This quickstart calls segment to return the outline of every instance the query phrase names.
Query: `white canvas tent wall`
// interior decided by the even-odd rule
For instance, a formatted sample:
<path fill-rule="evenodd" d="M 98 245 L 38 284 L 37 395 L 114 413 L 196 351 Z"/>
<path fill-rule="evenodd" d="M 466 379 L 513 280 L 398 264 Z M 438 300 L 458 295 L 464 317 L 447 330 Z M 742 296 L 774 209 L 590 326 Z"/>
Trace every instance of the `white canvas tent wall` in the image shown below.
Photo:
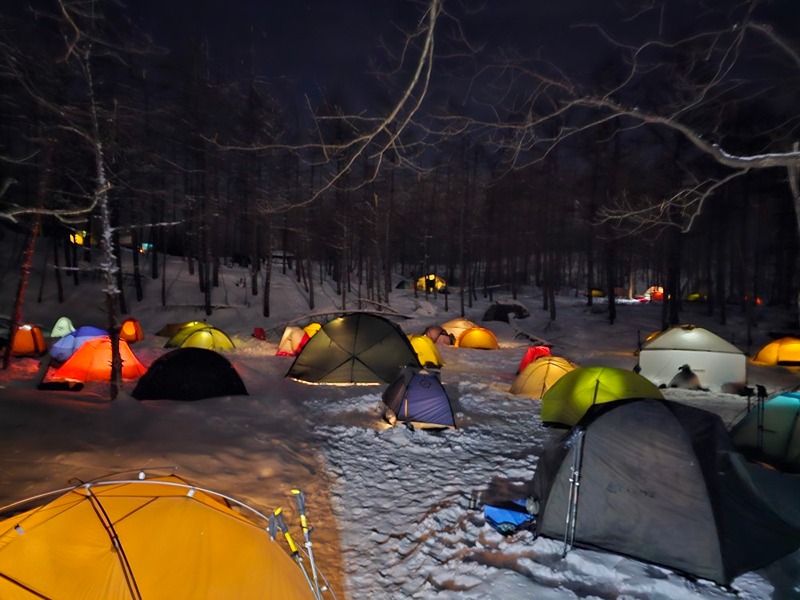
<path fill-rule="evenodd" d="M 672 328 L 659 335 L 642 347 L 639 356 L 640 374 L 657 385 L 667 386 L 683 365 L 689 365 L 691 370 L 699 377 L 701 387 L 716 391 L 730 391 L 747 383 L 746 358 L 743 352 L 727 341 L 706 329 L 689 325 Z"/>

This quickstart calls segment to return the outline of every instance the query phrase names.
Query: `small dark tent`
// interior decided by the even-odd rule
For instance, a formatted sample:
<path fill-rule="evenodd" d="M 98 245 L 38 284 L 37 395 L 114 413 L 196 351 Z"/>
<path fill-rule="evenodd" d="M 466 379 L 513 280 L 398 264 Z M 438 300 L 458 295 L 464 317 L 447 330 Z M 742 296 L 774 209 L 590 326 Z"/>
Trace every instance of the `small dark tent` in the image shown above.
<path fill-rule="evenodd" d="M 546 447 L 538 462 L 532 483 L 532 497 L 538 504 L 537 535 L 565 541 L 565 552 L 572 544 L 621 554 L 726 585 L 738 575 L 764 566 L 800 548 L 800 510 L 795 499 L 800 496 L 800 480 L 749 462 L 735 451 L 722 421 L 717 414 L 668 400 L 636 399 L 594 405 L 577 425 Z"/>
<path fill-rule="evenodd" d="M 498 321 L 509 322 L 509 316 L 511 315 L 516 319 L 527 318 L 530 314 L 526 307 L 519 303 L 508 301 L 500 301 L 490 305 L 485 312 L 483 317 L 483 321 Z"/>
<path fill-rule="evenodd" d="M 215 351 L 202 348 L 187 347 L 173 350 L 163 355 L 153 362 L 145 375 L 140 378 L 132 393 L 134 397 L 140 400 L 156 399 L 179 400 L 197 400 L 214 397 L 238 395 L 248 395 L 244 384 L 236 370 L 226 358 Z"/>
<path fill-rule="evenodd" d="M 450 400 L 437 375 L 424 369 L 408 368 L 383 392 L 382 400 L 386 407 L 383 415 L 391 425 L 401 422 L 416 428 L 427 429 L 455 428 L 455 419 Z"/>
<path fill-rule="evenodd" d="M 753 409 L 731 428 L 731 436 L 734 444 L 738 450 L 755 460 L 767 462 L 787 472 L 800 473 L 800 392 L 782 392 L 765 401 L 762 407 Z"/>
<path fill-rule="evenodd" d="M 287 373 L 287 377 L 311 383 L 337 384 L 358 383 L 392 383 L 405 366 L 420 366 L 416 353 L 408 339 L 399 326 L 380 316 L 367 313 L 351 313 L 326 323 L 304 346 Z"/>

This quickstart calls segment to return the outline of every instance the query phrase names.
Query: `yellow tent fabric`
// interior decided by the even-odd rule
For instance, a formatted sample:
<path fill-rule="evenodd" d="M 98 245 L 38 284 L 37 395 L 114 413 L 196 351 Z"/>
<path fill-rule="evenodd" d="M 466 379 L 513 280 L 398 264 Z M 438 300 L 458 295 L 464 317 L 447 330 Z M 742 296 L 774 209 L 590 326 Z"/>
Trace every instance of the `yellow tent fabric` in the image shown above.
<path fill-rule="evenodd" d="M 456 342 L 456 346 L 466 348 L 494 350 L 499 348 L 499 344 L 493 332 L 488 329 L 480 327 L 473 327 L 463 332 L 458 338 Z"/>
<path fill-rule="evenodd" d="M 592 405 L 624 399 L 639 398 L 663 399 L 663 395 L 654 383 L 634 372 L 610 367 L 578 367 L 565 374 L 546 391 L 542 397 L 541 419 L 543 423 L 570 427 L 575 425 Z"/>
<path fill-rule="evenodd" d="M 303 329 L 307 335 L 311 338 L 321 329 L 322 325 L 317 322 L 312 322 L 305 326 Z"/>
<path fill-rule="evenodd" d="M 193 347 L 217 350 L 229 350 L 235 347 L 233 341 L 222 330 L 203 324 L 183 327 L 174 335 L 169 339 L 164 348 Z"/>
<path fill-rule="evenodd" d="M 762 347 L 752 359 L 756 362 L 769 365 L 800 365 L 800 339 L 793 337 L 783 337 L 772 341 Z"/>
<path fill-rule="evenodd" d="M 127 318 L 121 325 L 119 337 L 127 342 L 135 342 L 144 339 L 144 334 L 140 322 L 134 318 Z"/>
<path fill-rule="evenodd" d="M 467 319 L 458 317 L 441 324 L 441 326 L 448 334 L 452 334 L 456 340 L 467 330 L 478 326 L 477 324 Z"/>
<path fill-rule="evenodd" d="M 547 390 L 563 376 L 577 367 L 565 358 L 554 356 L 543 356 L 533 361 L 526 366 L 515 379 L 510 389 L 510 393 L 541 399 Z"/>
<path fill-rule="evenodd" d="M 170 338 L 183 328 L 194 326 L 213 326 L 209 323 L 198 321 L 187 321 L 185 322 L 168 324 L 161 328 L 155 335 Z"/>
<path fill-rule="evenodd" d="M 177 477 L 169 476 L 150 480 L 85 484 L 68 491 L 48 504 L 0 521 L 0 599 L 11 600 L 46 598 L 85 600 L 134 599 L 207 600 L 225 598 L 292 600 L 314 598 L 311 588 L 299 568 L 277 542 L 271 540 L 265 529 L 228 506 L 221 498 L 194 488 Z"/>
<path fill-rule="evenodd" d="M 423 367 L 434 368 L 440 368 L 443 364 L 442 358 L 433 340 L 428 335 L 409 335 L 408 337 L 411 344 L 416 353 L 420 363 Z"/>
<path fill-rule="evenodd" d="M 441 277 L 435 274 L 429 274 L 417 279 L 416 286 L 419 291 L 426 291 L 424 290 L 440 292 L 446 289 L 446 281 Z"/>

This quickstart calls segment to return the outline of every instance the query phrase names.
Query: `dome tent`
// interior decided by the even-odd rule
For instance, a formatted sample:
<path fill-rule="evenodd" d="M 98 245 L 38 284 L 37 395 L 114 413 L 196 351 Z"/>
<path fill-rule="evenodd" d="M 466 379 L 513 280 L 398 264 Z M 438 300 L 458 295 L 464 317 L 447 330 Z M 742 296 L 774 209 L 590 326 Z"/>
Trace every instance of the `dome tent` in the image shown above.
<path fill-rule="evenodd" d="M 106 336 L 90 339 L 84 342 L 67 361 L 52 374 L 51 379 L 55 381 L 75 381 L 79 382 L 98 381 L 110 381 L 111 376 L 112 347 L 110 338 Z M 122 378 L 130 380 L 138 378 L 146 372 L 146 368 L 139 361 L 124 340 L 119 340 L 119 351 L 122 362 Z"/>
<path fill-rule="evenodd" d="M 285 327 L 283 334 L 279 343 L 276 355 L 281 356 L 295 356 L 299 353 L 310 338 L 307 332 L 303 329 L 299 327 L 290 325 Z"/>
<path fill-rule="evenodd" d="M 561 357 L 551 356 L 543 356 L 527 365 L 515 379 L 510 389 L 510 393 L 541 399 L 547 391 L 551 387 L 562 377 L 577 367 L 571 362 Z"/>
<path fill-rule="evenodd" d="M 287 373 L 287 377 L 311 383 L 336 384 L 361 383 L 392 383 L 405 366 L 420 366 L 416 353 L 400 327 L 383 317 L 368 313 L 350 313 L 326 323 L 304 346 Z"/>
<path fill-rule="evenodd" d="M 271 539 L 259 513 L 232 498 L 190 484 L 174 475 L 150 479 L 93 481 L 51 494 L 52 501 L 0 521 L 0 598 L 50 598 L 98 600 L 113 598 L 190 598 L 200 600 L 223 598 L 259 598 L 279 600 L 304 600 L 316 597 L 302 571 L 277 542 Z"/>
<path fill-rule="evenodd" d="M 564 552 L 571 545 L 599 549 L 631 557 L 725 585 L 744 572 L 758 569 L 800 548 L 800 512 L 794 507 L 800 494 L 800 482 L 779 472 L 750 463 L 735 451 L 721 418 L 713 413 L 672 401 L 652 399 L 635 399 L 592 406 L 578 425 L 545 447 L 536 467 L 531 487 L 532 504 L 538 504 L 536 534 L 564 542 Z"/>
<path fill-rule="evenodd" d="M 489 350 L 495 350 L 499 348 L 497 339 L 493 332 L 488 329 L 481 327 L 473 327 L 463 332 L 457 339 L 456 345 L 461 348 L 467 348 Z"/>
<path fill-rule="evenodd" d="M 547 390 L 542 397 L 541 419 L 544 424 L 570 427 L 576 424 L 592 405 L 632 398 L 648 398 L 663 399 L 661 392 L 653 383 L 632 371 L 609 367 L 591 366 L 593 367 L 579 367 L 566 373 Z"/>
<path fill-rule="evenodd" d="M 170 323 L 161 328 L 156 334 L 157 336 L 170 338 L 183 328 L 200 325 L 207 326 L 211 326 L 211 324 L 200 321 L 185 321 L 187 322 L 174 323 Z"/>
<path fill-rule="evenodd" d="M 67 316 L 62 316 L 57 320 L 52 329 L 50 335 L 51 338 L 59 338 L 64 336 L 76 330 L 71 320 Z"/>
<path fill-rule="evenodd" d="M 383 392 L 382 401 L 385 406 L 384 416 L 390 424 L 404 423 L 414 428 L 427 429 L 456 428 L 455 419 L 450 400 L 437 375 L 424 369 L 409 367 Z"/>
<path fill-rule="evenodd" d="M 443 364 L 442 358 L 433 340 L 428 335 L 409 335 L 408 337 L 421 365 L 430 368 L 441 368 Z"/>
<path fill-rule="evenodd" d="M 127 342 L 135 342 L 144 339 L 144 333 L 140 323 L 137 319 L 130 317 L 124 320 L 120 328 L 119 337 Z"/>
<path fill-rule="evenodd" d="M 18 327 L 14 333 L 11 348 L 12 354 L 16 356 L 39 356 L 47 353 L 47 345 L 42 330 L 38 325 L 28 324 L 23 324 Z"/>
<path fill-rule="evenodd" d="M 68 360 L 86 341 L 97 338 L 108 337 L 108 333 L 106 330 L 92 326 L 81 326 L 72 332 L 63 336 L 54 343 L 50 349 L 51 356 L 57 361 L 64 362 Z"/>
<path fill-rule="evenodd" d="M 698 377 L 701 386 L 716 392 L 729 391 L 729 387 L 739 388 L 747 382 L 746 358 L 743 352 L 727 341 L 706 329 L 688 324 L 668 329 L 643 345 L 639 353 L 640 374 L 657 385 L 667 386 L 683 365 L 688 365 Z"/>
<path fill-rule="evenodd" d="M 792 366 L 800 365 L 800 338 L 790 337 L 782 337 L 782 338 L 774 340 L 764 345 L 753 358 L 754 362 L 771 365 L 783 365 Z"/>
<path fill-rule="evenodd" d="M 800 473 L 800 391 L 779 393 L 765 401 L 762 408 L 757 407 L 749 412 L 731 428 L 731 437 L 737 449 L 753 459 L 769 463 L 787 472 Z"/>
<path fill-rule="evenodd" d="M 244 384 L 235 368 L 224 356 L 212 350 L 200 348 L 189 347 L 175 349 L 161 356 L 152 363 L 147 372 L 140 378 L 131 395 L 139 400 L 154 399 L 183 400 L 198 400 L 206 398 L 248 394 Z"/>
<path fill-rule="evenodd" d="M 465 331 L 474 327 L 479 327 L 476 323 L 462 317 L 458 317 L 441 324 L 441 328 L 445 330 L 449 334 L 453 335 L 456 341 Z"/>
<path fill-rule="evenodd" d="M 195 325 L 191 325 L 180 329 L 168 340 L 164 347 L 166 348 L 193 347 L 210 349 L 215 350 L 229 350 L 234 348 L 233 341 L 229 338 L 227 334 L 218 328 L 202 323 Z"/>

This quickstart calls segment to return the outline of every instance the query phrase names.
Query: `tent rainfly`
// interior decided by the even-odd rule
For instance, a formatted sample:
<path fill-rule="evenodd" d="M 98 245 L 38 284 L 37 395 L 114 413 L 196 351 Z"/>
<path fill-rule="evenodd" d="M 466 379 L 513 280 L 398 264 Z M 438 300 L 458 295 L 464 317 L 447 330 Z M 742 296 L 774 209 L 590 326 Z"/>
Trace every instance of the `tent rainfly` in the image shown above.
<path fill-rule="evenodd" d="M 268 535 L 261 513 L 234 499 L 186 482 L 174 475 L 149 479 L 96 481 L 51 493 L 52 501 L 0 520 L 0 597 L 6 599 L 48 598 L 98 600 L 117 598 L 190 598 L 200 600 L 227 598 L 257 598 L 271 600 L 312 600 L 317 596 L 305 575 L 284 549 Z"/>
<path fill-rule="evenodd" d="M 551 356 L 544 356 L 527 365 L 515 379 L 510 389 L 510 393 L 541 399 L 547 391 L 562 377 L 577 367 L 571 362 L 561 357 Z"/>
<path fill-rule="evenodd" d="M 428 335 L 409 335 L 408 337 L 421 365 L 430 368 L 441 368 L 443 364 L 442 358 L 433 340 Z"/>
<path fill-rule="evenodd" d="M 74 381 L 78 382 L 99 381 L 110 381 L 111 377 L 112 349 L 111 340 L 108 336 L 90 339 L 84 342 L 67 361 L 52 374 L 51 379 L 55 381 Z M 146 373 L 146 367 L 138 360 L 124 340 L 119 340 L 119 351 L 122 362 L 122 378 L 128 380 L 136 379 Z"/>
<path fill-rule="evenodd" d="M 754 362 L 770 365 L 776 365 L 795 366 L 800 365 L 800 338 L 790 337 L 785 337 L 771 341 L 764 345 L 753 358 Z"/>
<path fill-rule="evenodd" d="M 491 330 L 481 327 L 473 327 L 463 332 L 457 339 L 456 345 L 461 348 L 467 348 L 489 350 L 495 350 L 499 348 L 499 344 L 497 338 Z"/>
<path fill-rule="evenodd" d="M 592 406 L 578 425 L 547 446 L 538 462 L 531 486 L 531 504 L 537 506 L 536 534 L 564 542 L 564 554 L 572 545 L 599 549 L 631 557 L 724 585 L 743 573 L 760 568 L 800 548 L 800 514 L 796 500 L 800 495 L 800 480 L 750 462 L 736 451 L 719 415 L 669 400 L 635 399 Z"/>

